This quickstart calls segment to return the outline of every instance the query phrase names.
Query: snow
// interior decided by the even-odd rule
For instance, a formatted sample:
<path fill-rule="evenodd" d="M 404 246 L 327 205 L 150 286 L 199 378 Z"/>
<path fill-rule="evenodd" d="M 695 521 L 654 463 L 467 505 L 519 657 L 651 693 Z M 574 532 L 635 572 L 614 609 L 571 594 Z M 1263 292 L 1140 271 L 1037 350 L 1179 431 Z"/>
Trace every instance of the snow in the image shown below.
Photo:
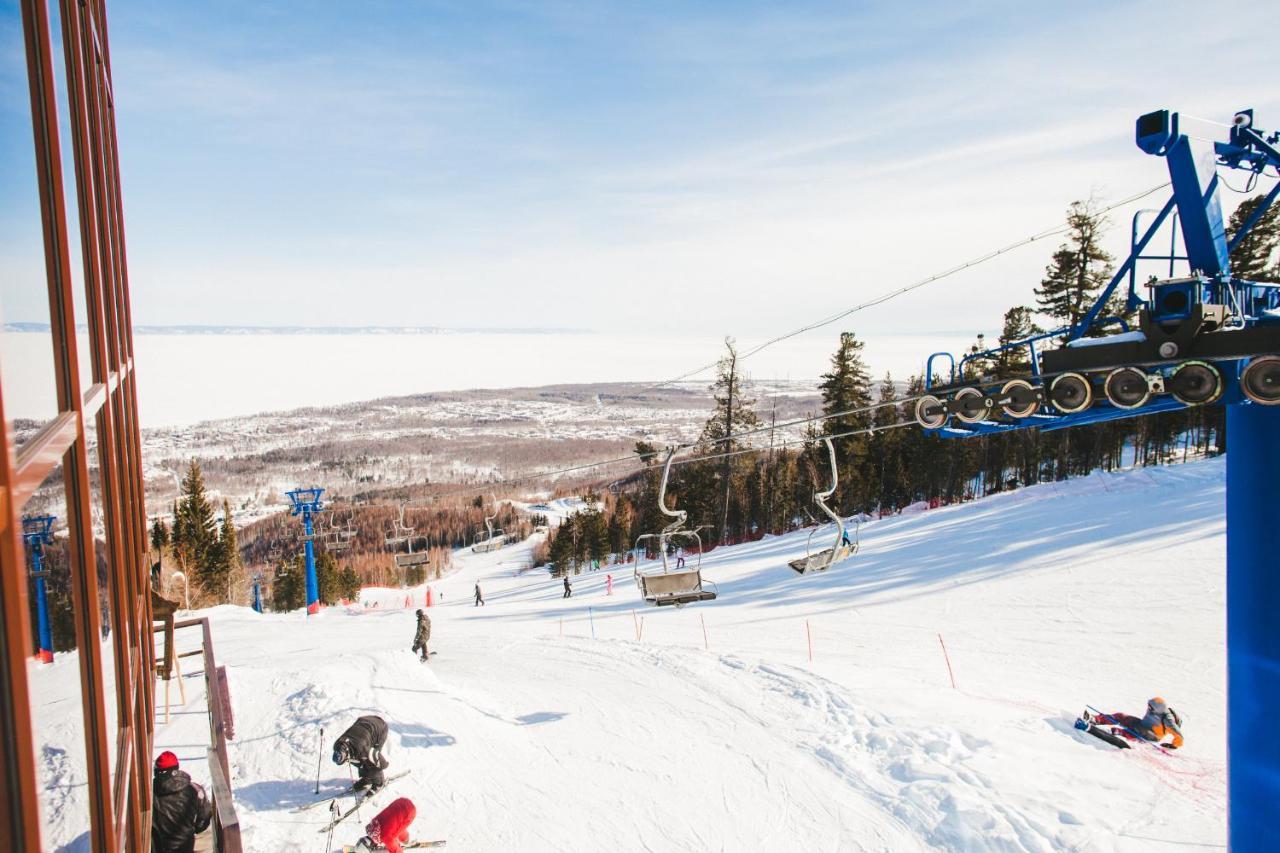
<path fill-rule="evenodd" d="M 434 583 L 432 663 L 421 665 L 409 650 L 422 591 L 369 590 L 361 596 L 376 607 L 327 608 L 318 618 L 223 607 L 209 611 L 219 662 L 227 666 L 237 722 L 230 760 L 247 850 L 316 850 L 325 815 L 290 811 L 312 798 L 319 749 L 322 788 L 335 791 L 349 776 L 327 758 L 332 739 L 360 713 L 381 713 L 391 725 L 390 767 L 414 771 L 392 789 L 418 804 L 415 838 L 448 838 L 450 850 L 1146 850 L 1225 845 L 1224 463 L 1218 458 L 1169 468 L 1104 474 L 863 524 L 860 554 L 823 574 L 799 577 L 785 563 L 804 554 L 806 530 L 710 552 L 701 564 L 721 598 L 682 609 L 646 609 L 625 566 L 608 566 L 575 579 L 573 599 L 563 600 L 559 581 L 525 567 L 537 537 L 490 554 L 457 553 L 455 573 Z M 1134 712 L 1159 693 L 1184 715 L 1187 746 L 1170 756 L 1146 747 L 1120 752 L 1071 728 L 1083 705 Z M 171 745 L 199 779 L 203 696 L 189 688 L 188 705 L 157 730 L 157 750 Z M 340 828 L 334 843 L 353 841 L 376 807 Z M 68 655 L 36 678 L 64 679 Z M 52 799 L 62 840 L 76 832 Z M 486 607 L 472 607 L 471 588 L 479 580 Z"/>
<path fill-rule="evenodd" d="M 1084 348 L 1121 343 L 1142 343 L 1146 341 L 1146 337 L 1143 332 L 1135 330 L 1133 331 L 1123 332 L 1099 338 L 1079 338 L 1068 342 L 1066 346 L 1070 348 Z"/>

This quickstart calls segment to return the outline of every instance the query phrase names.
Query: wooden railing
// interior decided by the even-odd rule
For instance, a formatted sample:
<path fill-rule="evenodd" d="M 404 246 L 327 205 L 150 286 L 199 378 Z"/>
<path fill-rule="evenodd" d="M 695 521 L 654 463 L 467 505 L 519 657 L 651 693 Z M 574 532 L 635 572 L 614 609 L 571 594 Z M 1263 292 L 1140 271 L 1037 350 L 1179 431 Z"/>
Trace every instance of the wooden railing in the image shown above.
<path fill-rule="evenodd" d="M 207 751 L 211 782 L 210 794 L 214 810 L 214 829 L 216 849 L 222 853 L 242 853 L 241 833 L 233 795 L 229 781 L 231 777 L 227 752 L 227 739 L 234 733 L 229 715 L 230 701 L 224 669 L 217 666 L 209 621 L 207 617 L 176 620 L 173 625 L 174 631 L 198 626 L 201 630 L 203 665 L 210 734 L 210 744 Z M 163 630 L 163 625 L 157 625 L 154 630 Z"/>

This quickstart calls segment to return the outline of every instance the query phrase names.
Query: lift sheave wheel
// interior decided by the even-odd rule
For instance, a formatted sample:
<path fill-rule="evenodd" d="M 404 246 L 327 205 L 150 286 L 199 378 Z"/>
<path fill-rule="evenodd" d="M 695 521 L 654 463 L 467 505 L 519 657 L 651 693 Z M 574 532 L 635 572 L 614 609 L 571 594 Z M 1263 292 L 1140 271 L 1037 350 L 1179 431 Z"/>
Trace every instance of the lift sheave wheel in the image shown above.
<path fill-rule="evenodd" d="M 953 397 L 953 402 L 957 405 L 956 417 L 967 423 L 976 423 L 988 418 L 992 405 L 992 401 L 985 397 L 979 389 L 971 387 L 966 387 L 957 391 Z"/>
<path fill-rule="evenodd" d="M 1262 405 L 1280 405 L 1280 356 L 1271 355 L 1255 358 L 1245 367 L 1240 380 L 1242 392 L 1252 401 Z"/>
<path fill-rule="evenodd" d="M 1129 409 L 1139 408 L 1147 402 L 1150 397 L 1150 384 L 1145 373 L 1133 367 L 1125 367 L 1114 370 L 1108 374 L 1104 387 L 1108 401 L 1118 408 Z"/>
<path fill-rule="evenodd" d="M 942 427 L 946 423 L 947 416 L 944 404 L 936 396 L 926 395 L 917 400 L 915 414 L 917 422 L 926 429 L 934 429 Z"/>
<path fill-rule="evenodd" d="M 1006 383 L 1001 390 L 1001 398 L 1006 401 L 1001 407 L 1003 412 L 1008 416 L 1014 418 L 1026 418 L 1035 412 L 1039 406 L 1040 400 L 1037 389 L 1025 380 L 1015 379 Z"/>
<path fill-rule="evenodd" d="M 1221 396 L 1224 386 L 1221 374 L 1215 366 L 1201 361 L 1187 361 L 1178 366 L 1167 384 L 1173 396 L 1180 402 L 1188 406 L 1207 405 L 1217 401 Z"/>
<path fill-rule="evenodd" d="M 1051 383 L 1049 396 L 1054 407 L 1064 414 L 1071 414 L 1085 410 L 1092 404 L 1093 398 L 1092 388 L 1087 377 L 1077 373 L 1067 373 L 1058 377 Z"/>

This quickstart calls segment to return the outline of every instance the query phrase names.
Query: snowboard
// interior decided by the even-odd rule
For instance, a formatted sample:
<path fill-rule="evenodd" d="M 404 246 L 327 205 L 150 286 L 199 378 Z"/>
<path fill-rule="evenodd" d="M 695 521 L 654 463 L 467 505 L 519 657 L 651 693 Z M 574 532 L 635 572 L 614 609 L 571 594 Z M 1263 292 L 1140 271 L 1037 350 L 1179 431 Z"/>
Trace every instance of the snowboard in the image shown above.
<path fill-rule="evenodd" d="M 427 841 L 415 841 L 402 844 L 402 849 L 422 849 L 443 847 L 447 844 L 445 840 L 431 840 Z M 344 853 L 353 853 L 356 849 L 355 845 L 345 845 L 341 848 Z"/>
<path fill-rule="evenodd" d="M 318 831 L 323 834 L 327 833 L 335 827 L 357 812 L 360 807 L 389 787 L 397 780 L 409 775 L 410 771 L 405 771 L 386 778 L 385 784 L 376 791 L 371 793 L 366 793 L 358 798 L 350 808 L 341 812 L 329 822 L 326 826 Z"/>

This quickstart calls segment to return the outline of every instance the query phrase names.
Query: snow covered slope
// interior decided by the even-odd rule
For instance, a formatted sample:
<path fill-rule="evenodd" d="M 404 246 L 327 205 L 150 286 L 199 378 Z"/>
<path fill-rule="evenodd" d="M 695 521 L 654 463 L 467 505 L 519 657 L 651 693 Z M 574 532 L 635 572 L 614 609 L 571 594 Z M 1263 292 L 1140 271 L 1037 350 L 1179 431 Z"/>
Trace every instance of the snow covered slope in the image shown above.
<path fill-rule="evenodd" d="M 1217 460 L 1173 468 L 1101 475 L 862 526 L 862 553 L 824 574 L 800 578 L 785 565 L 804 551 L 804 532 L 713 552 L 704 558 L 705 575 L 719 584 L 719 600 L 678 610 L 645 608 L 624 566 L 579 576 L 567 601 L 557 580 L 527 570 L 529 542 L 484 555 L 459 554 L 460 570 L 434 586 L 432 663 L 421 665 L 409 651 L 414 621 L 400 591 L 384 594 L 377 608 L 329 608 L 316 619 L 221 608 L 212 611 L 218 656 L 228 666 L 238 732 L 230 756 L 247 850 L 318 850 L 324 811 L 291 812 L 312 798 L 318 751 L 323 745 L 322 788 L 335 791 L 349 778 L 327 758 L 332 739 L 360 713 L 381 713 L 391 725 L 391 768 L 414 770 L 393 789 L 418 804 L 415 838 L 448 838 L 450 850 L 1167 850 L 1225 844 L 1223 463 Z M 1083 704 L 1135 712 L 1160 693 L 1186 718 L 1187 747 L 1169 756 L 1144 747 L 1120 753 L 1070 727 Z M 182 716 L 157 732 L 159 745 L 193 743 Z M 351 820 L 334 843 L 356 839 L 363 821 Z M 488 605 L 472 606 L 472 585 L 480 582 Z"/>

